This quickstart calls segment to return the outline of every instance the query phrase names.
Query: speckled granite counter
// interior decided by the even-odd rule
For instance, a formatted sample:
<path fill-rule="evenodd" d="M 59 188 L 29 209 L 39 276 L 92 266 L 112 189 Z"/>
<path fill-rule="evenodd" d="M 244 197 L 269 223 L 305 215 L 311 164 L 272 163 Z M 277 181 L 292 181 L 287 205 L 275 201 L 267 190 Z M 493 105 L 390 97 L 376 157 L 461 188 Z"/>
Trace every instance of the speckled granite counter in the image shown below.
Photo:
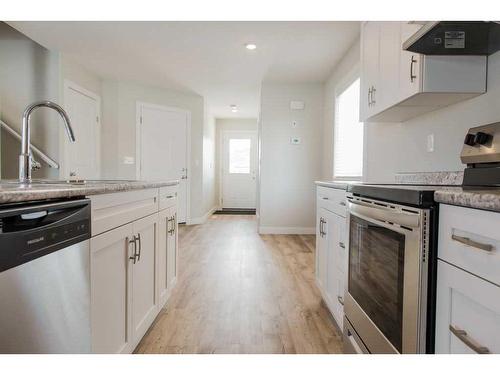
<path fill-rule="evenodd" d="M 315 185 L 321 186 L 338 189 L 343 190 L 347 190 L 348 185 L 357 183 L 361 183 L 358 181 L 315 181 Z"/>
<path fill-rule="evenodd" d="M 83 184 L 73 184 L 61 182 L 47 183 L 36 183 L 26 186 L 21 186 L 15 183 L 0 182 L 0 204 L 28 201 L 51 199 L 78 197 L 118 192 L 162 187 L 176 185 L 180 182 L 176 180 L 152 182 L 142 181 L 120 181 L 94 181 Z"/>
<path fill-rule="evenodd" d="M 434 196 L 435 201 L 440 203 L 460 206 L 479 209 L 494 211 L 500 212 L 500 188 L 487 188 L 481 189 L 477 188 L 447 187 L 443 187 L 435 191 Z"/>

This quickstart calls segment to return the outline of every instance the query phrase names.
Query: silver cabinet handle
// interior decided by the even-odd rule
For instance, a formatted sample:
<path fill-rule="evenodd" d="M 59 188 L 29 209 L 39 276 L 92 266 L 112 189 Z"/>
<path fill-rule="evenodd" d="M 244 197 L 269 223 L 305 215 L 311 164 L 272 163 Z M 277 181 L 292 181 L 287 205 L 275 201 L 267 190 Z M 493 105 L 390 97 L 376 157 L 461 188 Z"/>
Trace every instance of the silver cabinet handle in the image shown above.
<path fill-rule="evenodd" d="M 174 196 L 172 195 L 167 195 L 166 198 L 169 199 L 174 198 Z"/>
<path fill-rule="evenodd" d="M 327 197 L 322 197 L 323 200 L 329 200 L 329 198 Z"/>
<path fill-rule="evenodd" d="M 320 218 L 320 236 L 323 237 L 324 237 L 324 233 L 325 234 L 323 230 L 323 225 L 325 222 L 323 218 Z"/>
<path fill-rule="evenodd" d="M 133 264 L 136 264 L 137 258 L 137 248 L 136 237 L 134 234 L 133 239 L 128 240 L 128 243 L 131 244 L 133 243 L 134 245 L 134 249 L 133 256 L 131 256 L 130 255 L 129 260 L 133 260 Z"/>
<path fill-rule="evenodd" d="M 368 102 L 368 106 L 371 106 L 372 102 L 371 104 L 371 90 L 373 89 L 369 88 L 368 91 L 368 100 L 367 98 Z"/>
<path fill-rule="evenodd" d="M 410 81 L 412 84 L 417 77 L 416 76 L 415 74 L 414 76 L 413 69 L 414 63 L 418 62 L 417 61 L 414 56 L 414 55 L 411 56 L 410 65 Z"/>
<path fill-rule="evenodd" d="M 490 350 L 488 348 L 481 345 L 476 342 L 468 336 L 466 331 L 452 325 L 449 325 L 449 330 L 460 340 L 466 345 L 474 351 L 479 354 L 490 354 Z"/>
<path fill-rule="evenodd" d="M 341 296 L 337 296 L 337 299 L 339 303 L 343 306 L 344 306 L 344 301 L 342 297 Z"/>
<path fill-rule="evenodd" d="M 344 249 L 345 249 L 345 244 L 343 242 L 339 242 L 339 246 Z"/>
<path fill-rule="evenodd" d="M 451 236 L 452 240 L 459 242 L 465 245 L 479 249 L 488 252 L 492 252 L 494 247 L 490 244 L 486 244 L 475 241 L 467 237 L 459 236 L 454 234 Z"/>
<path fill-rule="evenodd" d="M 344 201 L 342 201 L 338 203 L 342 206 L 346 206 L 346 202 Z"/>
<path fill-rule="evenodd" d="M 142 248 L 142 243 L 140 233 L 138 233 L 137 238 L 139 244 L 138 248 L 137 261 L 140 261 L 140 259 Z"/>
<path fill-rule="evenodd" d="M 376 104 L 375 95 L 376 91 L 375 87 L 372 86 L 372 105 Z"/>

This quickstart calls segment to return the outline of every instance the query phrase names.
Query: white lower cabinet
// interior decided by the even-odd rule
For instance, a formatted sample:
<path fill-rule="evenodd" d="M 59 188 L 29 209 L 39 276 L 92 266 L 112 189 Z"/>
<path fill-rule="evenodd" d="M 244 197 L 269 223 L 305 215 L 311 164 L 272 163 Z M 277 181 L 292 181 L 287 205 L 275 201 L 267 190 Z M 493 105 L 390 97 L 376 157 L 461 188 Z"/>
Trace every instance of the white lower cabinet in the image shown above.
<path fill-rule="evenodd" d="M 137 255 L 135 258 L 129 259 L 129 269 L 132 274 L 132 291 L 131 295 L 132 303 L 132 332 L 134 347 L 136 346 L 156 317 L 158 309 L 158 301 L 155 288 L 156 284 L 156 263 L 158 248 L 158 213 L 133 222 L 133 232 L 136 240 L 132 247 Z"/>
<path fill-rule="evenodd" d="M 133 224 L 128 224 L 92 238 L 90 242 L 91 252 L 91 317 L 92 353 L 126 353 L 131 352 L 132 348 L 130 317 L 131 305 L 131 275 L 129 267 L 130 245 L 133 235 Z"/>
<path fill-rule="evenodd" d="M 329 196 L 325 199 L 324 188 L 318 188 L 317 222 L 316 241 L 316 281 L 325 302 L 338 325 L 341 330 L 343 329 L 343 310 L 344 288 L 346 249 L 346 218 L 337 212 L 344 213 L 346 210 L 333 212 L 328 209 L 332 208 L 331 202 L 341 202 L 345 201 L 345 191 L 336 189 L 330 189 Z"/>
<path fill-rule="evenodd" d="M 168 299 L 177 279 L 177 255 L 178 229 L 176 207 L 175 206 L 162 210 L 159 214 L 159 262 L 158 273 L 159 299 L 160 307 L 164 306 Z"/>
<path fill-rule="evenodd" d="M 91 274 L 91 313 L 92 347 L 93 353 L 131 353 L 140 341 L 168 299 L 176 280 L 178 243 L 177 238 L 176 206 L 174 201 L 174 205 L 145 217 L 137 217 L 131 222 L 97 235 L 90 240 Z M 108 212 L 121 212 L 123 204 L 116 195 L 109 195 L 113 200 Z M 112 210 L 115 203 L 119 210 Z"/>
<path fill-rule="evenodd" d="M 440 209 L 438 254 L 436 323 L 436 353 L 500 353 L 500 291 L 498 271 L 500 264 L 500 213 L 441 204 Z"/>
<path fill-rule="evenodd" d="M 500 287 L 443 261 L 438 260 L 438 281 L 436 323 L 436 353 L 455 353 L 459 354 L 476 353 L 500 353 Z"/>

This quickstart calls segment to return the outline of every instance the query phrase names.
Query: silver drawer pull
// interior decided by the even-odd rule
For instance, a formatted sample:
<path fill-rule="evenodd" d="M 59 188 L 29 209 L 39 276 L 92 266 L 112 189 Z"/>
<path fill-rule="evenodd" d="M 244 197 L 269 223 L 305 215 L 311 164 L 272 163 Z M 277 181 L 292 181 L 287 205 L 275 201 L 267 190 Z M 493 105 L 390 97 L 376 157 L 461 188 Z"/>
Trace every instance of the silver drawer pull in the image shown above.
<path fill-rule="evenodd" d="M 461 341 L 475 352 L 479 354 L 490 354 L 490 352 L 488 348 L 480 345 L 468 336 L 466 331 L 452 325 L 449 325 L 449 330 Z"/>
<path fill-rule="evenodd" d="M 323 200 L 329 200 L 329 198 L 327 197 L 322 197 Z"/>
<path fill-rule="evenodd" d="M 338 203 L 342 206 L 346 206 L 346 202 L 344 201 L 342 201 Z"/>
<path fill-rule="evenodd" d="M 459 242 L 465 245 L 469 246 L 485 251 L 489 252 L 493 251 L 493 246 L 489 244 L 485 244 L 474 241 L 467 237 L 463 237 L 454 234 L 451 236 L 452 240 Z"/>
<path fill-rule="evenodd" d="M 343 242 L 339 242 L 339 246 L 344 249 L 345 249 L 345 244 Z"/>
<path fill-rule="evenodd" d="M 169 199 L 174 198 L 174 196 L 172 195 L 167 195 L 166 198 Z"/>
<path fill-rule="evenodd" d="M 344 306 L 344 301 L 342 297 L 341 296 L 337 296 L 337 299 L 339 303 L 343 306 Z"/>

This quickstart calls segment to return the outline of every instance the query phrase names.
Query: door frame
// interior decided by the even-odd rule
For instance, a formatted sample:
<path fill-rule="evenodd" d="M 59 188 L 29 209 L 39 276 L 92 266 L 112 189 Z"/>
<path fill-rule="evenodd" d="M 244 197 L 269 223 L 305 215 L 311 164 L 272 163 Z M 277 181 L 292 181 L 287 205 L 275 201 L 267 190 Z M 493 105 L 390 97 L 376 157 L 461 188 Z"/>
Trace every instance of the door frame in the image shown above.
<path fill-rule="evenodd" d="M 255 136 L 256 144 L 256 163 L 255 168 L 256 180 L 255 178 L 256 190 L 255 204 L 257 207 L 257 186 L 258 188 L 257 179 L 257 174 L 259 161 L 258 152 L 259 152 L 258 147 L 259 140 L 258 137 L 258 130 L 239 130 L 231 129 L 229 130 L 221 130 L 219 137 L 219 146 L 220 150 L 219 157 L 219 182 L 219 196 L 218 203 L 219 209 L 223 209 L 223 201 L 224 169 L 224 137 L 226 134 L 245 133 Z"/>
<path fill-rule="evenodd" d="M 186 194 L 186 223 L 187 225 L 191 224 L 191 168 L 192 170 L 191 161 L 191 111 L 180 108 L 155 104 L 141 101 L 136 101 L 136 149 L 135 153 L 136 171 L 136 179 L 140 181 L 141 175 L 141 131 L 140 127 L 142 123 L 142 108 L 148 108 L 174 112 L 185 114 L 187 119 L 186 130 L 186 159 L 187 171 Z"/>
<path fill-rule="evenodd" d="M 71 89 L 96 101 L 97 107 L 97 130 L 95 136 L 95 141 L 98 146 L 96 149 L 96 162 L 99 178 L 101 177 L 101 120 L 102 116 L 101 109 L 101 97 L 94 92 L 87 89 L 68 79 L 64 79 L 63 88 L 63 106 L 65 109 L 68 107 L 69 101 L 66 91 Z M 59 141 L 60 149 L 62 152 L 60 163 L 59 178 L 64 180 L 69 174 L 69 169 L 68 165 L 69 157 L 69 150 L 66 133 L 61 125 L 59 133 Z"/>

